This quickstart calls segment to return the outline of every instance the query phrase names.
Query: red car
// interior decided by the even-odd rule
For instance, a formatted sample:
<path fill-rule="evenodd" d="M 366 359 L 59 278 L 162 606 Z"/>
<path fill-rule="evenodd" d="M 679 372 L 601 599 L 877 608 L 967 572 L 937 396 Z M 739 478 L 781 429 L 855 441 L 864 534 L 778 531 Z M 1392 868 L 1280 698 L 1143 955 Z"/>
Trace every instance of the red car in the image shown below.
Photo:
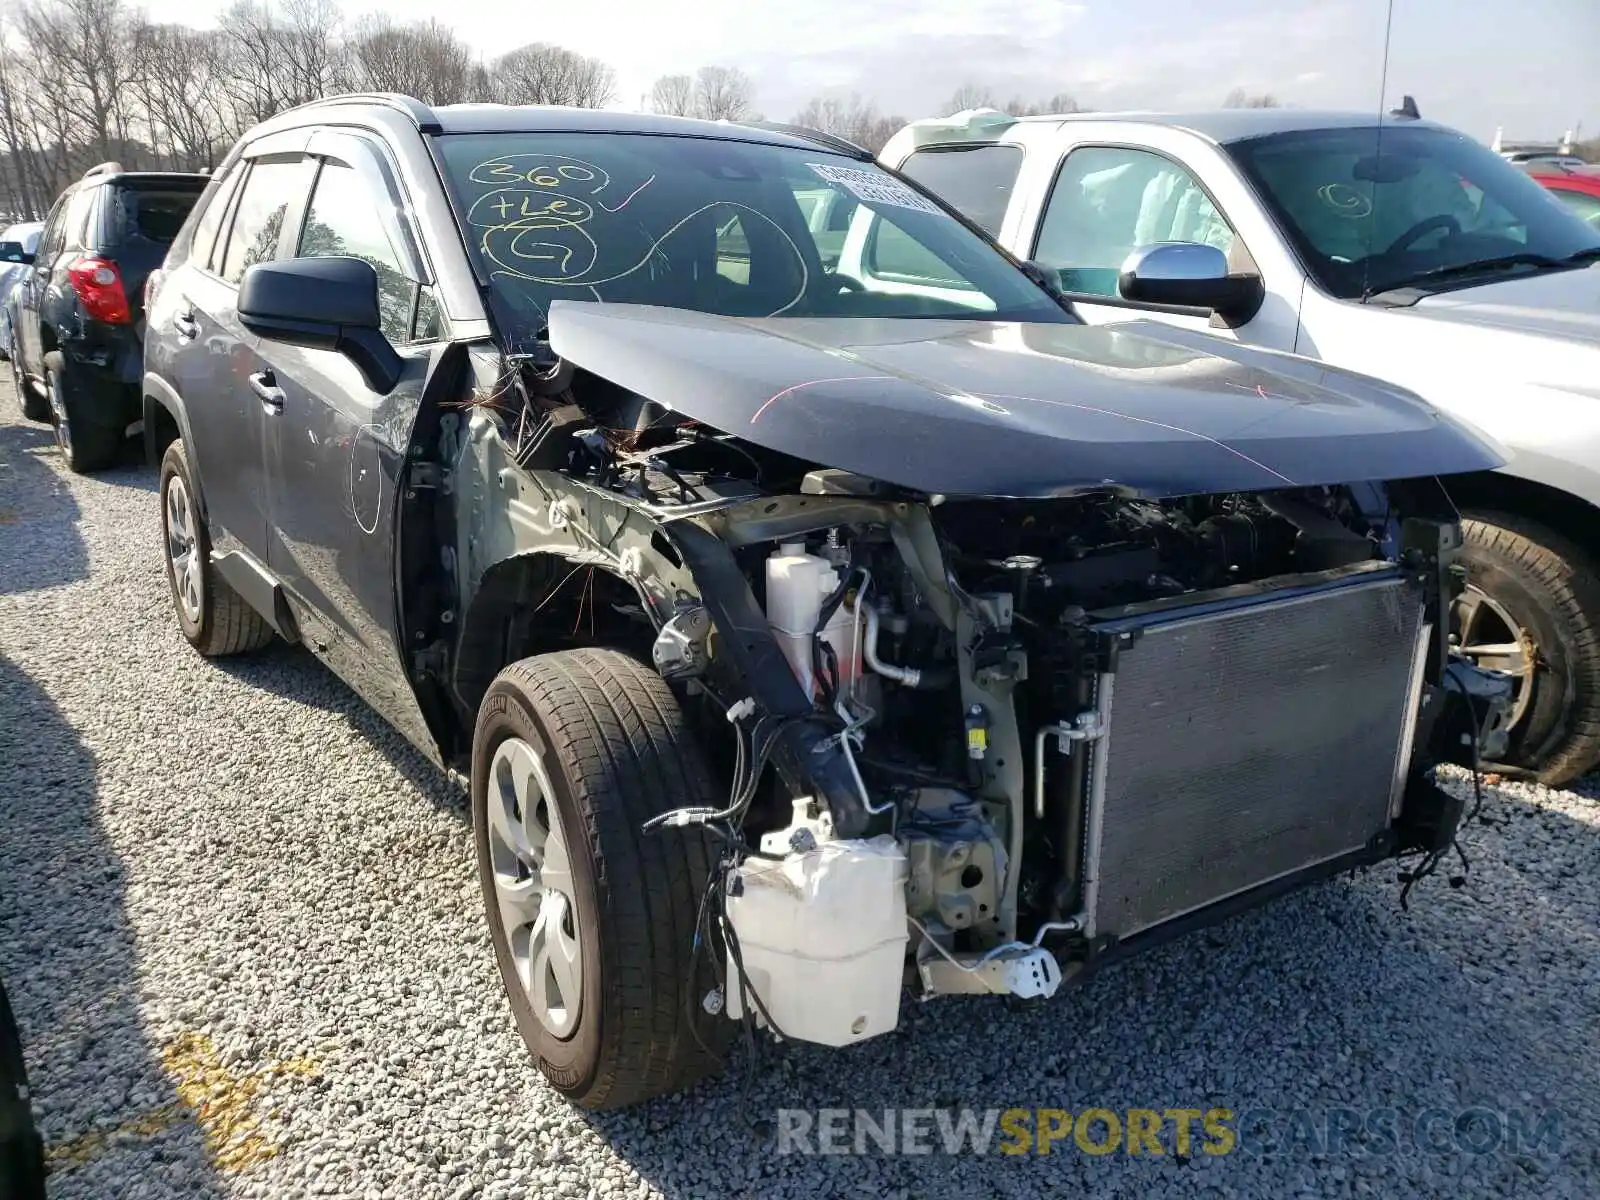
<path fill-rule="evenodd" d="M 1581 167 L 1565 167 L 1547 163 L 1531 163 L 1527 168 L 1529 174 L 1574 209 L 1578 215 L 1595 227 L 1600 228 L 1600 164 Z"/>

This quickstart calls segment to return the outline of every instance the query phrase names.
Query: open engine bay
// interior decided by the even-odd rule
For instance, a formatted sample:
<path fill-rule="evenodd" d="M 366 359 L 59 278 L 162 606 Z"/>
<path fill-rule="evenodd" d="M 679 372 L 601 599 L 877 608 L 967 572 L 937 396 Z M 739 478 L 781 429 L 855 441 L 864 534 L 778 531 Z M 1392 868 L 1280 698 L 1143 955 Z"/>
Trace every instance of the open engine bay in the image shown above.
<path fill-rule="evenodd" d="M 782 1036 L 840 1046 L 895 1028 L 903 992 L 1048 997 L 1067 979 L 1147 944 L 1345 870 L 1408 855 L 1425 877 L 1452 851 L 1463 805 L 1432 780 L 1437 762 L 1472 764 L 1502 736 L 1506 687 L 1450 654 L 1439 624 L 1454 589 L 1455 512 L 1437 479 L 1282 486 L 1156 499 L 1113 484 L 1055 497 L 949 497 L 826 466 L 692 418 L 566 362 L 523 366 L 499 409 L 448 420 L 468 578 L 512 556 L 546 555 L 589 568 L 587 617 L 595 637 L 637 646 L 698 710 L 729 789 L 724 802 L 662 813 L 648 828 L 701 829 L 719 848 L 695 936 L 714 955 L 718 985 L 698 999 L 707 1011 L 752 1020 Z M 572 575 L 552 568 L 538 606 L 549 605 Z"/>

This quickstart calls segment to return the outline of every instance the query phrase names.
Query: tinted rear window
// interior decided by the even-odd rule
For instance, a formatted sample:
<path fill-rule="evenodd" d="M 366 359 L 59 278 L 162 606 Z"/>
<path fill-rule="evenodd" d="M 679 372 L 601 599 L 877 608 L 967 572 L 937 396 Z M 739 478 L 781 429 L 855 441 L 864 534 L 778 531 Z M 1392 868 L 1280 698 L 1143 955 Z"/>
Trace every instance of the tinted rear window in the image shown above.
<path fill-rule="evenodd" d="M 166 246 L 173 241 L 202 193 L 204 180 L 202 186 L 191 189 L 167 186 L 118 188 L 111 208 L 109 234 L 113 245 L 137 239 Z"/>
<path fill-rule="evenodd" d="M 1021 148 L 1013 145 L 988 144 L 979 146 L 929 148 L 913 152 L 900 167 L 900 172 L 933 192 L 992 236 L 998 235 L 1022 161 Z"/>

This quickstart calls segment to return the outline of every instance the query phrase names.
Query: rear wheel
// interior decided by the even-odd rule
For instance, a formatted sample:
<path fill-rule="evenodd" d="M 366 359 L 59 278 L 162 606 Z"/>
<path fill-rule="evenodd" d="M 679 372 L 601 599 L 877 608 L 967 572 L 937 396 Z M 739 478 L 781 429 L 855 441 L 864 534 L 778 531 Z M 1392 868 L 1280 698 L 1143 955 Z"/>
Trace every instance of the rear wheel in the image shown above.
<path fill-rule="evenodd" d="M 695 925 L 712 864 L 712 846 L 705 834 L 672 828 L 642 834 L 641 823 L 662 812 L 712 799 L 711 778 L 670 688 L 654 673 L 620 652 L 579 649 L 522 660 L 502 670 L 484 697 L 475 728 L 471 790 L 478 868 L 495 954 L 519 1033 L 547 1079 L 574 1103 L 591 1110 L 621 1107 L 682 1088 L 717 1066 L 708 1050 L 725 1043 L 731 1021 L 705 1014 L 700 1002 L 715 981 L 705 955 L 696 953 Z"/>
<path fill-rule="evenodd" d="M 276 636 L 272 628 L 212 567 L 209 533 L 200 515 L 193 480 L 182 441 L 173 441 L 163 456 L 159 486 L 167 579 L 181 631 L 192 646 L 204 656 L 217 657 L 258 649 L 270 643 Z"/>
<path fill-rule="evenodd" d="M 26 419 L 39 422 L 49 422 L 51 418 L 51 410 L 47 399 L 35 392 L 29 384 L 14 350 L 10 360 L 13 386 L 21 412 Z"/>
<path fill-rule="evenodd" d="M 1600 580 L 1594 560 L 1581 548 L 1546 527 L 1516 515 L 1491 511 L 1470 511 L 1463 514 L 1464 557 L 1468 586 L 1454 607 L 1452 642 L 1478 665 L 1507 672 L 1513 679 L 1512 727 L 1506 765 L 1511 772 L 1554 785 L 1567 783 L 1600 762 Z"/>
<path fill-rule="evenodd" d="M 113 406 L 110 421 L 90 389 L 60 351 L 52 351 L 43 356 L 44 383 L 50 416 L 56 432 L 56 440 L 68 467 L 76 473 L 88 473 L 104 469 L 115 463 L 124 441 L 124 426 L 115 422 L 119 414 Z"/>

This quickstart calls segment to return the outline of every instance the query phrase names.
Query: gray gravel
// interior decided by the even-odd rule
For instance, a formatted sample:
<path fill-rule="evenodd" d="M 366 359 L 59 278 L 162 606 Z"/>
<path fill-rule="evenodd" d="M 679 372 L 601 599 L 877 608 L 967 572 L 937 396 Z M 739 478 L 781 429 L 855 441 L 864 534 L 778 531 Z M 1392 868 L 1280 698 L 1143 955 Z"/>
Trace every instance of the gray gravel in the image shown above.
<path fill-rule="evenodd" d="M 1486 810 L 1502 824 L 1476 826 L 1465 844 L 1476 865 L 1466 888 L 1430 879 L 1402 913 L 1393 869 L 1329 885 L 1116 968 L 1036 1011 L 965 1000 L 914 1010 L 896 1035 L 840 1054 L 797 1047 L 675 1099 L 604 1118 L 574 1112 L 544 1085 L 516 1040 L 481 921 L 462 798 L 307 655 L 283 648 L 227 665 L 203 662 L 180 641 L 161 577 L 153 473 L 133 465 L 90 480 L 65 475 L 43 427 L 21 423 L 7 387 L 0 403 L 0 964 L 22 1025 L 42 1129 L 56 1159 L 56 1200 L 159 1197 L 872 1196 L 1192 1196 L 1597 1194 L 1600 1077 L 1600 790 L 1491 786 Z M 1091 1157 L 1063 1145 L 1043 1156 L 779 1157 L 771 1134 L 780 1108 L 1265 1108 L 1279 1113 L 1277 1155 Z M 1371 1141 L 1329 1155 L 1285 1138 L 1294 1111 L 1468 1109 L 1564 1111 L 1559 1137 L 1523 1152 L 1373 1151 Z"/>

